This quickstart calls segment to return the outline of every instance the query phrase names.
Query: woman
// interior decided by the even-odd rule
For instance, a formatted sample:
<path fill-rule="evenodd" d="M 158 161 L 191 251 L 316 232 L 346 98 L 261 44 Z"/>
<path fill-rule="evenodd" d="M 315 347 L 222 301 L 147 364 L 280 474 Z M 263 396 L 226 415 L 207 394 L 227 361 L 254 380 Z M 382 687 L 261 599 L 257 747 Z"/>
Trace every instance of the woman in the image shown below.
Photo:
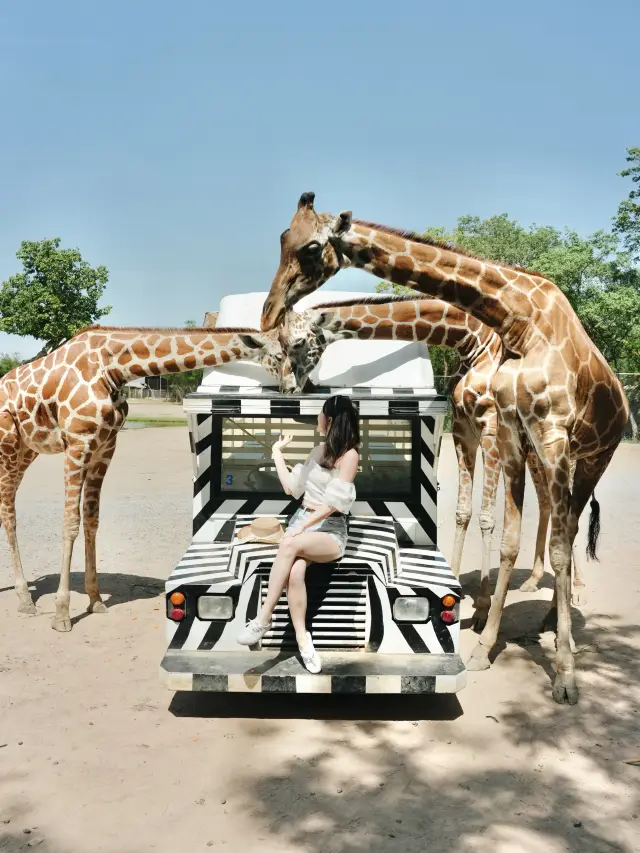
<path fill-rule="evenodd" d="M 292 440 L 291 436 L 282 437 L 273 445 L 272 455 L 279 478 L 285 492 L 297 498 L 302 497 L 302 505 L 291 518 L 271 569 L 267 597 L 257 618 L 248 622 L 237 638 L 241 645 L 253 645 L 260 641 L 270 629 L 272 614 L 282 592 L 286 588 L 291 617 L 303 663 L 311 673 L 321 672 L 321 662 L 306 626 L 307 596 L 305 582 L 306 569 L 310 562 L 318 563 L 333 562 L 343 557 L 347 540 L 347 515 L 356 497 L 353 483 L 358 467 L 359 428 L 357 412 L 348 397 L 337 395 L 327 399 L 318 418 L 318 433 L 325 437 L 325 442 L 314 448 L 304 464 L 299 464 L 289 471 L 281 452 Z"/>

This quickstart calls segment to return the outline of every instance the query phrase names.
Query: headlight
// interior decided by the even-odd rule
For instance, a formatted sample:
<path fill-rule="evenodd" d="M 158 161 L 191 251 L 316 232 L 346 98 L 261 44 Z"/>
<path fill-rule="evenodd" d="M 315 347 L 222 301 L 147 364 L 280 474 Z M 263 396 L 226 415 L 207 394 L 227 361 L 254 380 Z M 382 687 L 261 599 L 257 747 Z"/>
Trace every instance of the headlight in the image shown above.
<path fill-rule="evenodd" d="M 396 599 L 393 605 L 393 618 L 399 622 L 426 622 L 429 616 L 429 603 L 427 599 L 423 597 L 414 596 L 412 597 L 400 597 Z"/>
<path fill-rule="evenodd" d="M 225 596 L 203 595 L 198 598 L 197 605 L 198 618 L 202 620 L 230 620 L 233 616 L 233 599 L 229 596 Z"/>

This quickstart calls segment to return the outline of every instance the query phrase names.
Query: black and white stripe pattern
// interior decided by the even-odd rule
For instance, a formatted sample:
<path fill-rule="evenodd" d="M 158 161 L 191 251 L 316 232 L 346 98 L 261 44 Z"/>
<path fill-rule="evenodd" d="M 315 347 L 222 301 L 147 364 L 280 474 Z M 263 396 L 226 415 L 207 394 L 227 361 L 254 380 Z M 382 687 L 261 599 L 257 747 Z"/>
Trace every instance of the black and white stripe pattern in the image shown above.
<path fill-rule="evenodd" d="M 459 626 L 436 623 L 440 598 L 450 593 L 459 598 L 460 584 L 451 572 L 444 557 L 436 548 L 397 547 L 397 523 L 391 518 L 352 517 L 349 522 L 349 537 L 345 554 L 338 564 L 311 566 L 307 577 L 310 629 L 319 647 L 336 649 L 382 647 L 388 652 L 401 653 L 419 650 L 425 653 L 442 653 L 457 647 Z M 249 524 L 256 515 L 239 514 L 221 526 L 219 536 L 226 540 L 212 543 L 193 542 L 166 582 L 167 594 L 180 589 L 187 598 L 187 618 L 192 628 L 169 621 L 168 635 L 172 648 L 201 649 L 212 639 L 211 623 L 197 619 L 195 612 L 197 598 L 203 594 L 230 594 L 238 597 L 235 618 L 221 626 L 214 645 L 217 650 L 237 650 L 235 636 L 245 622 L 257 613 L 257 601 L 264 599 L 270 569 L 277 550 L 277 545 L 232 542 L 233 526 L 239 529 Z M 426 595 L 437 616 L 428 622 L 409 627 L 395 623 L 392 614 L 393 597 L 399 594 L 405 596 Z M 264 647 L 294 648 L 294 640 L 284 592 L 275 612 L 274 627 L 264 640 Z M 279 518 L 285 526 L 286 516 Z"/>
<path fill-rule="evenodd" d="M 380 388 L 373 387 L 343 388 L 318 388 L 311 394 L 300 396 L 279 394 L 276 390 L 257 386 L 216 386 L 208 389 L 208 394 L 198 393 L 188 395 L 184 401 L 184 410 L 189 414 L 207 414 L 279 417 L 314 416 L 320 412 L 327 397 L 336 394 L 348 395 L 358 408 L 361 417 L 405 417 L 425 415 L 445 415 L 447 408 L 446 398 L 438 395 L 432 389 Z"/>
<path fill-rule="evenodd" d="M 310 675 L 295 656 L 276 657 L 272 651 L 200 656 L 171 649 L 161 663 L 161 678 L 170 690 L 258 693 L 297 693 L 361 695 L 366 694 L 425 694 L 457 692 L 466 685 L 466 670 L 458 654 L 440 654 L 429 656 L 409 655 L 377 656 L 355 651 L 322 653 L 323 669 L 321 674 Z"/>
<path fill-rule="evenodd" d="M 459 624 L 447 625 L 440 618 L 443 596 L 451 594 L 459 601 L 460 586 L 437 547 L 437 465 L 446 400 L 426 392 L 401 389 L 322 389 L 303 397 L 284 396 L 264 388 L 239 389 L 225 386 L 186 398 L 194 470 L 193 541 L 166 583 L 167 596 L 176 590 L 184 593 L 186 617 L 179 623 L 167 618 L 169 649 L 162 664 L 163 680 L 173 689 L 274 692 L 399 693 L 454 692 L 464 686 L 465 670 L 458 654 Z M 242 651 L 235 638 L 246 621 L 256 615 L 266 593 L 268 577 L 277 548 L 273 545 L 234 542 L 234 532 L 258 516 L 277 516 L 284 526 L 300 501 L 223 492 L 213 476 L 221 450 L 222 418 L 235 415 L 275 417 L 316 416 L 330 393 L 350 393 L 363 418 L 406 418 L 414 424 L 412 445 L 415 494 L 402 501 L 358 499 L 352 509 L 346 553 L 338 564 L 311 565 L 307 572 L 309 626 L 323 658 L 323 675 L 309 676 L 292 650 L 296 644 L 284 593 L 276 608 L 272 628 L 262 642 L 263 651 Z M 198 597 L 205 594 L 228 595 L 233 600 L 233 618 L 227 621 L 200 620 L 197 615 Z M 393 619 L 394 601 L 400 596 L 417 596 L 428 599 L 429 617 L 425 622 L 403 623 Z"/>

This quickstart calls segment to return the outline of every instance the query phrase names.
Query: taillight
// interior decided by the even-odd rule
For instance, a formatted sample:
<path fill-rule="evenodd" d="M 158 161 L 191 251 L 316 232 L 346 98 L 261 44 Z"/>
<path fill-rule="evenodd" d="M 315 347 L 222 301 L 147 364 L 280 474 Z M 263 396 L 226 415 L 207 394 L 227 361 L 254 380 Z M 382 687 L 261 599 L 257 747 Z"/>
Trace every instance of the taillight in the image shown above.
<path fill-rule="evenodd" d="M 186 615 L 187 604 L 186 603 L 186 597 L 184 593 L 179 591 L 174 591 L 168 596 L 166 601 L 167 613 L 167 617 L 174 621 L 180 621 L 184 619 Z"/>
<path fill-rule="evenodd" d="M 440 615 L 441 620 L 447 624 L 452 624 L 457 621 L 457 617 L 456 613 L 452 610 L 443 610 Z"/>
<path fill-rule="evenodd" d="M 455 596 L 451 594 L 447 594 L 441 598 L 441 603 L 444 608 L 452 608 L 456 605 L 456 600 Z"/>

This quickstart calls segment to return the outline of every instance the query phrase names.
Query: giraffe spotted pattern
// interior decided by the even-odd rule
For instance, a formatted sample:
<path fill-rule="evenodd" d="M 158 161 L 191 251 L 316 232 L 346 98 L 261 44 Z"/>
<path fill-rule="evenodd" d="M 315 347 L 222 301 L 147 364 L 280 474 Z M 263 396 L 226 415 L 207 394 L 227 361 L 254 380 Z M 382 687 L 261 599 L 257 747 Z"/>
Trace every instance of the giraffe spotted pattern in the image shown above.
<path fill-rule="evenodd" d="M 134 329 L 94 327 L 85 330 L 48 355 L 10 371 L 0 382 L 0 517 L 10 545 L 20 612 L 32 614 L 36 611 L 22 568 L 16 535 L 15 495 L 26 469 L 40 453 L 64 453 L 65 507 L 63 521 L 63 555 L 53 628 L 69 632 L 69 581 L 72 550 L 80 529 L 80 504 L 82 496 L 85 539 L 85 585 L 91 612 L 107 612 L 99 592 L 96 558 L 96 545 L 101 487 L 115 450 L 117 435 L 127 416 L 127 405 L 120 395 L 120 388 L 131 379 L 182 372 L 241 359 L 257 361 L 274 376 L 280 376 L 284 354 L 277 333 L 260 333 L 254 330 Z"/>

